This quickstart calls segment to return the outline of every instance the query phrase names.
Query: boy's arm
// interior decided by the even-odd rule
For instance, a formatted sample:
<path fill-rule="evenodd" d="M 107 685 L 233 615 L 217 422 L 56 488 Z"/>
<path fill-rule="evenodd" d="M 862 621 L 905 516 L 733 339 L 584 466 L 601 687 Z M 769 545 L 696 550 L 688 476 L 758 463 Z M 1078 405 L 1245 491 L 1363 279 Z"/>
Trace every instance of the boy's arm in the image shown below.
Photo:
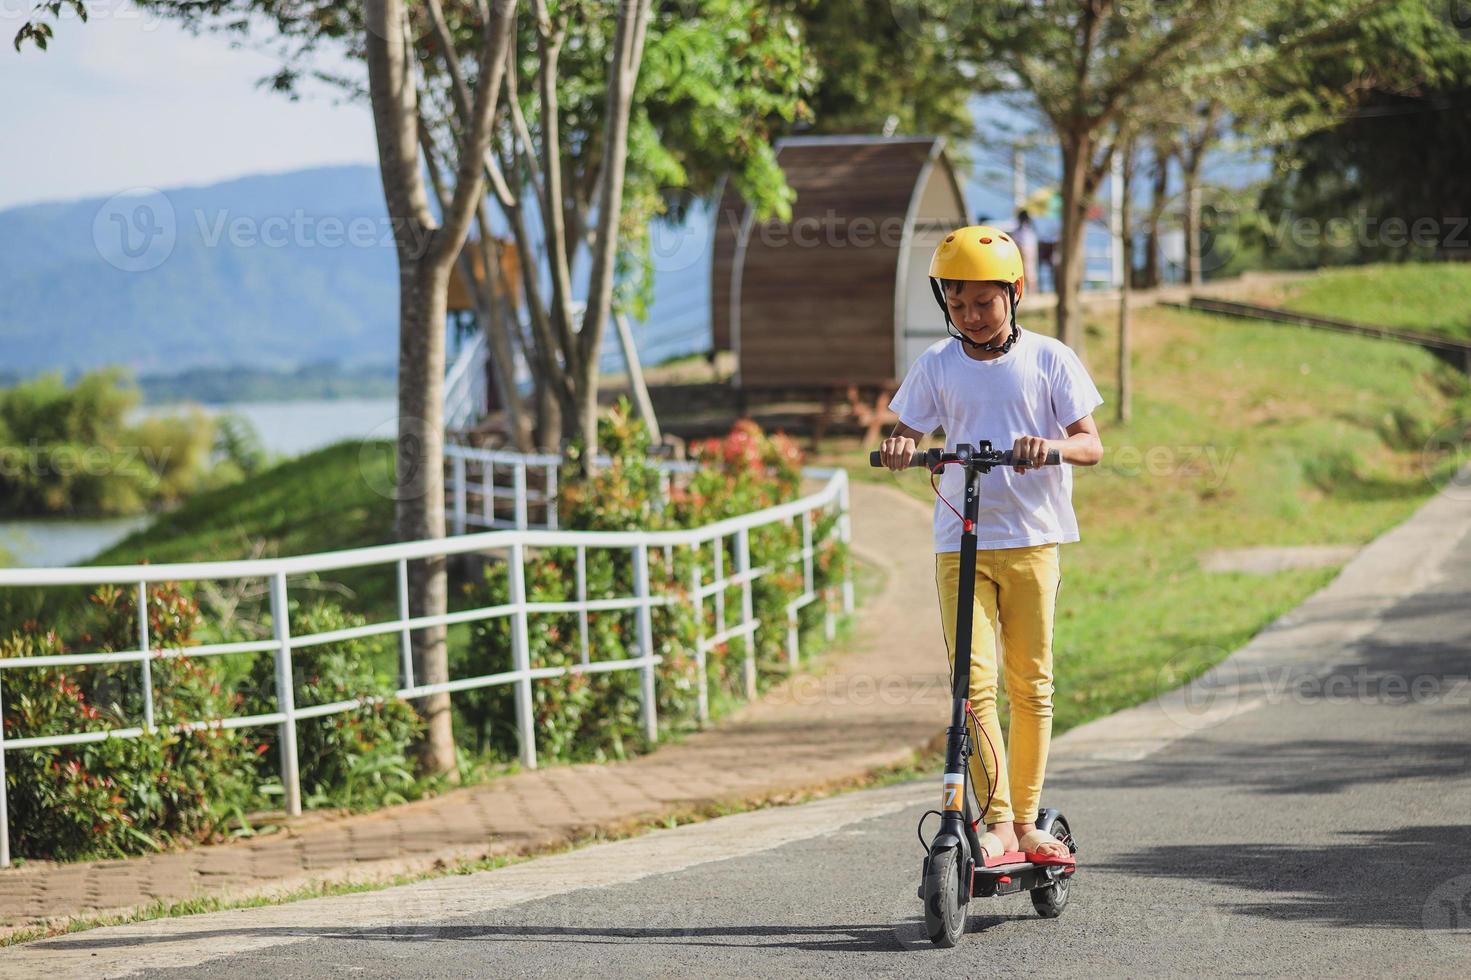
<path fill-rule="evenodd" d="M 1032 459 L 1038 467 L 1044 463 L 1048 452 L 1053 449 L 1058 450 L 1064 463 L 1086 466 L 1096 465 L 1102 459 L 1103 449 L 1096 423 L 1091 415 L 1086 415 L 1066 427 L 1067 439 L 1051 440 L 1036 436 L 1023 436 L 1016 439 L 1013 448 L 1013 456 Z M 1017 473 L 1026 473 L 1031 467 L 1014 467 Z"/>
<path fill-rule="evenodd" d="M 899 422 L 895 426 L 890 435 L 881 445 L 880 454 L 882 465 L 894 471 L 902 470 L 908 467 L 915 451 L 917 440 L 923 439 L 927 434 Z"/>

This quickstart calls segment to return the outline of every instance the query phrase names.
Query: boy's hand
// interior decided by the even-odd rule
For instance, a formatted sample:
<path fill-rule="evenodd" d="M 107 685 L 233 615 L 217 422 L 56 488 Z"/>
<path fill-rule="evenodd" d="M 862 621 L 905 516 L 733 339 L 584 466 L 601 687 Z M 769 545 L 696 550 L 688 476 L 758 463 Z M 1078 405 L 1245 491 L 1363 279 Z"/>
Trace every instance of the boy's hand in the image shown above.
<path fill-rule="evenodd" d="M 883 441 L 880 450 L 880 458 L 882 465 L 894 471 L 900 471 L 908 468 L 916 448 L 915 440 L 908 437 L 891 436 Z"/>
<path fill-rule="evenodd" d="M 1032 461 L 1032 466 L 1014 466 L 1015 473 L 1024 474 L 1034 467 L 1039 467 L 1045 464 L 1047 455 L 1050 447 L 1048 440 L 1035 436 L 1021 436 L 1015 440 L 1012 452 L 1014 459 L 1026 459 Z"/>

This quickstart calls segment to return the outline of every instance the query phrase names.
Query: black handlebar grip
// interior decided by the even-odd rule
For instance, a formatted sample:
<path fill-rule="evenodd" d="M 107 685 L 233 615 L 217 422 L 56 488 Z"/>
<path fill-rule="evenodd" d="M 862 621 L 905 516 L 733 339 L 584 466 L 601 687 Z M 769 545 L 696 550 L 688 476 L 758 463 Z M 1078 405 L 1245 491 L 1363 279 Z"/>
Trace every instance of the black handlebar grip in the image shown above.
<path fill-rule="evenodd" d="M 927 469 L 933 465 L 932 458 L 930 451 L 917 451 L 912 455 L 909 466 L 914 467 L 923 467 Z M 870 466 L 875 467 L 882 467 L 881 453 L 877 451 L 870 451 Z"/>
<path fill-rule="evenodd" d="M 1060 451 L 1054 449 L 1048 451 L 1043 465 L 1061 465 Z M 1002 453 L 1003 459 L 1000 465 L 1007 466 L 1018 465 L 1012 462 L 1013 457 L 1011 449 Z"/>

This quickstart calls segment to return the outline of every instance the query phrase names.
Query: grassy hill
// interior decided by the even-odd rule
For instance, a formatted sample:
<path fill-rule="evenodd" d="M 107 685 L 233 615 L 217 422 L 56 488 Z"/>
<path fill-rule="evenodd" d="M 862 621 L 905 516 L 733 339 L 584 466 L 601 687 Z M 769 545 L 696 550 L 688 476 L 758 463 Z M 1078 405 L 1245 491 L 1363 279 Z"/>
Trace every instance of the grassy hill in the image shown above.
<path fill-rule="evenodd" d="M 392 541 L 393 502 L 391 497 L 392 447 L 388 442 L 347 441 L 290 460 L 229 487 L 200 494 L 146 528 L 123 539 L 87 563 L 97 565 L 129 564 L 146 560 L 152 563 L 240 559 L 260 555 L 279 557 L 381 544 Z"/>
<path fill-rule="evenodd" d="M 1300 312 L 1382 326 L 1421 331 L 1471 341 L 1471 263 L 1399 263 L 1325 270 L 1285 290 L 1279 304 Z"/>

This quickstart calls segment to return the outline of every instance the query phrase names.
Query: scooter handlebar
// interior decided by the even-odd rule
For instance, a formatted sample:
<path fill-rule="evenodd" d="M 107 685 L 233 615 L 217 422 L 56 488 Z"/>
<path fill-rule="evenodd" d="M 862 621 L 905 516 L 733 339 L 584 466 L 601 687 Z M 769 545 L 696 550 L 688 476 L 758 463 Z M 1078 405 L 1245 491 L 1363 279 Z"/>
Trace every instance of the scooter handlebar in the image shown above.
<path fill-rule="evenodd" d="M 911 458 L 909 466 L 914 467 L 924 467 L 928 468 L 932 466 L 930 451 L 916 451 Z M 870 454 L 870 465 L 877 468 L 882 467 L 881 453 L 873 450 Z"/>
<path fill-rule="evenodd" d="M 930 469 L 942 462 L 957 461 L 954 453 L 942 453 L 940 450 L 916 451 L 911 458 L 909 466 Z M 995 454 L 995 460 L 990 464 L 997 466 L 1014 466 L 1011 449 Z M 1054 449 L 1048 451 L 1044 465 L 1061 465 L 1060 451 Z M 881 454 L 877 451 L 870 451 L 870 466 L 875 467 L 882 467 Z"/>

